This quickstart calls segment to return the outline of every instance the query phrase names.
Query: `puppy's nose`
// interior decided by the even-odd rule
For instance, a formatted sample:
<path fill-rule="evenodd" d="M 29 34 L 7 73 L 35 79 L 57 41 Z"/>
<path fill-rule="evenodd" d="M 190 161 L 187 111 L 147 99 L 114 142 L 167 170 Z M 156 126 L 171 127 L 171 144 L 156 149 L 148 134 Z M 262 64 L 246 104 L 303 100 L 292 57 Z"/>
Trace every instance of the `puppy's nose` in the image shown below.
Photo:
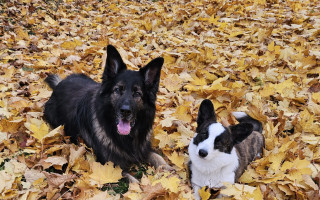
<path fill-rule="evenodd" d="M 206 150 L 202 149 L 200 149 L 199 152 L 199 156 L 203 158 L 207 156 L 208 154 L 208 152 Z"/>
<path fill-rule="evenodd" d="M 131 110 L 129 105 L 122 105 L 120 109 L 120 111 L 123 117 L 126 117 L 130 115 L 131 114 Z"/>

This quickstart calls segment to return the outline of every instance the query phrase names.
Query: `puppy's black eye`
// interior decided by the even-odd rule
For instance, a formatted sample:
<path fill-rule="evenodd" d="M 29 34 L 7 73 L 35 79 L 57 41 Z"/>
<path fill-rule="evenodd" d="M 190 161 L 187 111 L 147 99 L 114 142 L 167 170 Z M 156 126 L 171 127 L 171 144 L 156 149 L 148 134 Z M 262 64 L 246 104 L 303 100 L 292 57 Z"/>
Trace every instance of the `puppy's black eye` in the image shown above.
<path fill-rule="evenodd" d="M 201 134 L 206 137 L 208 137 L 208 132 L 202 132 Z"/>

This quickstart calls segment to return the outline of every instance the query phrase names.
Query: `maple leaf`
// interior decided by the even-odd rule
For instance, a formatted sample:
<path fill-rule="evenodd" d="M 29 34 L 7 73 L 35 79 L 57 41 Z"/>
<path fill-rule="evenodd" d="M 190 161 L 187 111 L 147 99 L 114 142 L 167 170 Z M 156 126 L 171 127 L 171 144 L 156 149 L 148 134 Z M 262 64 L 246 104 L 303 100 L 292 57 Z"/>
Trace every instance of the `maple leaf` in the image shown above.
<path fill-rule="evenodd" d="M 120 196 L 116 197 L 117 196 L 112 196 L 108 194 L 108 191 L 102 192 L 101 191 L 99 192 L 92 197 L 87 200 L 100 200 L 102 199 L 107 200 L 111 199 L 110 200 L 116 199 L 120 199 Z"/>
<path fill-rule="evenodd" d="M 209 199 L 211 195 L 210 190 L 206 187 L 205 186 L 203 187 L 198 191 L 200 196 L 202 200 L 208 200 Z"/>
<path fill-rule="evenodd" d="M 75 177 L 75 175 L 70 174 L 66 175 L 56 174 L 58 173 L 53 173 L 43 172 L 47 179 L 49 185 L 53 187 L 60 187 L 67 182 L 72 181 Z"/>
<path fill-rule="evenodd" d="M 25 171 L 24 176 L 27 182 L 31 182 L 29 183 L 33 184 L 33 182 L 39 179 L 41 179 L 45 178 L 45 175 L 41 172 L 37 170 L 33 169 L 28 169 L 28 167 Z"/>
<path fill-rule="evenodd" d="M 51 156 L 44 160 L 44 162 L 49 163 L 57 169 L 60 170 L 62 170 L 62 166 L 68 162 L 64 157 L 56 156 Z"/>
<path fill-rule="evenodd" d="M 179 191 L 178 186 L 179 188 L 179 184 L 181 180 L 178 177 L 174 176 L 171 177 L 163 176 L 161 179 L 157 180 L 152 183 L 153 186 L 159 183 L 161 183 L 162 187 L 163 187 L 168 190 L 172 192 L 177 193 Z"/>
<path fill-rule="evenodd" d="M 169 117 L 167 118 L 166 118 L 159 123 L 163 126 L 161 127 L 171 127 L 173 123 L 174 120 L 178 120 L 174 117 Z"/>
<path fill-rule="evenodd" d="M 44 136 L 48 134 L 49 132 L 49 128 L 44 121 L 33 118 L 31 118 L 30 121 L 25 123 L 26 128 L 30 131 L 32 132 L 32 136 L 36 138 L 40 141 L 44 138 Z"/>
<path fill-rule="evenodd" d="M 185 102 L 185 104 L 183 105 L 178 106 L 176 109 L 176 113 L 174 114 L 177 118 L 178 119 L 184 122 L 189 123 L 191 122 L 192 118 L 188 113 L 190 108 L 191 102 Z"/>
<path fill-rule="evenodd" d="M 7 173 L 7 172 L 3 170 L 1 171 L 0 172 L 0 191 L 1 193 L 11 188 L 15 178 L 13 175 Z"/>
<path fill-rule="evenodd" d="M 157 130 L 157 133 L 156 131 L 154 138 L 155 136 L 155 139 L 159 140 L 159 142 L 158 146 L 161 148 L 163 148 L 167 146 L 171 147 L 175 145 L 175 138 L 177 138 L 179 137 L 173 134 L 170 134 L 170 135 L 166 132 L 162 130 Z"/>
<path fill-rule="evenodd" d="M 122 171 L 119 166 L 114 167 L 112 162 L 108 162 L 103 165 L 98 162 L 94 162 L 91 164 L 91 168 L 92 172 L 89 176 L 93 183 L 95 183 L 99 185 L 100 186 L 106 183 L 111 183 L 118 182 L 122 177 Z"/>
<path fill-rule="evenodd" d="M 66 171 L 68 172 L 70 169 L 70 168 L 74 166 L 75 164 L 85 152 L 85 148 L 86 147 L 82 146 L 76 150 L 75 149 L 73 145 L 70 149 L 70 155 L 68 165 L 68 167 Z"/>
<path fill-rule="evenodd" d="M 225 183 L 226 188 L 221 190 L 221 194 L 223 194 L 229 196 L 233 196 L 234 198 L 238 200 L 247 199 L 252 199 L 256 200 L 263 199 L 263 196 L 259 187 L 254 187 L 246 185 L 239 184 L 235 184 L 233 185 L 229 183 Z"/>
<path fill-rule="evenodd" d="M 181 169 L 185 168 L 184 167 L 184 163 L 185 157 L 182 155 L 180 155 L 175 151 L 170 155 L 168 157 L 171 161 L 173 163 Z"/>

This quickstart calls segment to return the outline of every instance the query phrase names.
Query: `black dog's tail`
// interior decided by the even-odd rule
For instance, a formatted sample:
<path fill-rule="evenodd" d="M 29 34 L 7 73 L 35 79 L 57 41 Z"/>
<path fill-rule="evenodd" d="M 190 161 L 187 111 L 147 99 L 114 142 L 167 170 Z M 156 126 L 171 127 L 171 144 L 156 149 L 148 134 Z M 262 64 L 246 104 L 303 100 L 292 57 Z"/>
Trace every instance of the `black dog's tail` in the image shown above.
<path fill-rule="evenodd" d="M 54 88 L 61 82 L 61 78 L 57 75 L 50 74 L 45 80 L 45 81 L 52 89 L 56 89 Z"/>
<path fill-rule="evenodd" d="M 233 114 L 237 120 L 241 123 L 249 123 L 253 125 L 253 130 L 262 133 L 262 128 L 263 130 L 262 124 L 261 122 L 251 117 L 247 114 L 244 112 L 233 112 Z"/>

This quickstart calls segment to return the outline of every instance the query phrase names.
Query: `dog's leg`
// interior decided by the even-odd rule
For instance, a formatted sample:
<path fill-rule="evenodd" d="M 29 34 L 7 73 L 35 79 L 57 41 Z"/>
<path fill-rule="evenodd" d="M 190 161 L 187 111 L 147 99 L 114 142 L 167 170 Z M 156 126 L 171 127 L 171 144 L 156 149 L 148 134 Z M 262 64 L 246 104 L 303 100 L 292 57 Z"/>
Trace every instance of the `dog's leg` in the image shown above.
<path fill-rule="evenodd" d="M 122 172 L 122 176 L 126 177 L 127 179 L 128 177 L 129 182 L 132 183 L 139 183 L 139 181 L 134 177 L 128 173 L 126 172 Z"/>
<path fill-rule="evenodd" d="M 197 185 L 193 184 L 193 186 L 194 196 L 195 200 L 200 200 L 201 198 L 199 192 L 200 187 Z"/>
<path fill-rule="evenodd" d="M 167 164 L 163 158 L 158 154 L 154 152 L 151 152 L 149 155 L 148 162 L 153 166 L 156 168 L 160 167 L 160 166 L 164 169 L 169 170 L 173 170 L 173 168 Z"/>
<path fill-rule="evenodd" d="M 65 135 L 70 136 L 70 142 L 76 144 L 76 145 L 79 144 L 78 137 L 78 135 L 74 134 L 73 133 L 72 128 L 66 124 L 64 127 L 64 129 Z"/>

